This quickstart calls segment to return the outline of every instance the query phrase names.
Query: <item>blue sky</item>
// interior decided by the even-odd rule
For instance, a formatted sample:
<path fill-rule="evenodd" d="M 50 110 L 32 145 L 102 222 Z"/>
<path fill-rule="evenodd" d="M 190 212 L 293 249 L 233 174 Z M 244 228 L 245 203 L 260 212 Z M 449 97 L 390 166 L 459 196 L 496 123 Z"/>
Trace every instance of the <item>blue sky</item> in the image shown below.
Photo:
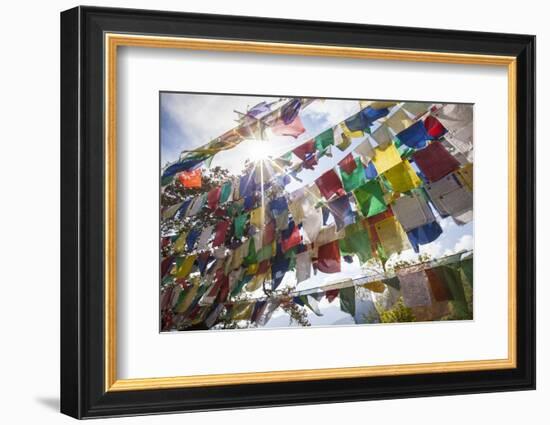
<path fill-rule="evenodd" d="M 234 126 L 237 115 L 234 111 L 244 111 L 262 101 L 273 102 L 277 97 L 190 94 L 180 93 L 161 93 L 161 165 L 177 160 L 182 151 L 196 148 L 205 144 Z M 221 165 L 234 174 L 240 174 L 247 158 L 269 155 L 276 157 L 290 150 L 330 127 L 340 122 L 360 109 L 359 101 L 337 100 L 318 100 L 306 107 L 300 113 L 306 132 L 298 138 L 273 136 L 268 134 L 269 141 L 244 141 L 235 148 L 216 155 L 211 166 Z M 451 218 L 439 220 L 444 232 L 435 242 L 420 247 L 420 253 L 428 253 L 435 258 L 451 254 L 460 250 L 473 248 L 473 222 L 460 226 L 456 225 Z M 325 157 L 321 158 L 315 170 L 304 170 L 300 175 L 302 183 L 294 181 L 286 187 L 290 192 L 313 182 L 316 178 L 336 164 L 360 143 L 362 139 L 354 139 L 354 143 L 344 152 L 333 149 L 333 158 Z M 352 264 L 343 263 L 342 272 L 337 274 L 327 274 L 319 273 L 307 281 L 300 283 L 298 289 L 306 289 L 324 285 L 349 277 L 353 278 L 363 276 L 364 272 L 356 259 Z M 330 306 L 324 298 L 319 304 L 325 316 L 318 317 L 309 311 L 310 322 L 315 325 L 339 324 L 354 323 L 350 316 L 340 311 L 337 299 Z M 279 309 L 267 326 L 288 326 L 289 318 Z M 417 255 L 411 249 L 398 255 L 394 254 L 389 260 L 414 259 Z M 293 273 L 287 273 L 281 287 L 294 286 L 296 281 Z M 261 296 L 261 292 L 253 295 Z"/>

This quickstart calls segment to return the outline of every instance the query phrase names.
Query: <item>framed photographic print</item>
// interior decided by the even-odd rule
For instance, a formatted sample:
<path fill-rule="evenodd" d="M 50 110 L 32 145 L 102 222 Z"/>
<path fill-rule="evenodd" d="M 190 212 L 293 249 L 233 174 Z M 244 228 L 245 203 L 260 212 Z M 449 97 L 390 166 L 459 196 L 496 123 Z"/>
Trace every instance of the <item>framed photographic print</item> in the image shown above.
<path fill-rule="evenodd" d="M 61 161 L 62 167 L 61 412 L 79 418 L 531 389 L 535 387 L 535 62 L 535 36 L 87 7 L 78 7 L 61 13 Z"/>

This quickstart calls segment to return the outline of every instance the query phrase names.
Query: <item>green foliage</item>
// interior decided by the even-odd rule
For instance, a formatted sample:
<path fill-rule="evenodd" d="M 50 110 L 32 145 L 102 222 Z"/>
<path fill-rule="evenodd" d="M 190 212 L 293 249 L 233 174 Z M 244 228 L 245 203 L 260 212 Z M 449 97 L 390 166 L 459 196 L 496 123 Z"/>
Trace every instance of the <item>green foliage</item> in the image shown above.
<path fill-rule="evenodd" d="M 401 296 L 394 306 L 390 309 L 380 312 L 380 323 L 391 323 L 412 322 L 417 321 L 411 309 L 405 306 L 405 305 Z"/>

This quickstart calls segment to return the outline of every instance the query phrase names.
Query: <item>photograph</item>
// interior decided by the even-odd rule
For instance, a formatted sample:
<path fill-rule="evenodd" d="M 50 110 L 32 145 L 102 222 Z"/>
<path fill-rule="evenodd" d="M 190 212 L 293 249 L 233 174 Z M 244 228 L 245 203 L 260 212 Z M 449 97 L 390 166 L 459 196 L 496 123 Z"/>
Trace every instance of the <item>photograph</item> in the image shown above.
<path fill-rule="evenodd" d="M 161 332 L 366 325 L 408 322 L 437 322 L 475 320 L 473 304 L 474 225 L 473 138 L 474 104 L 398 99 L 349 99 L 271 95 L 206 93 L 160 91 L 159 96 L 160 201 L 159 222 L 159 320 Z"/>

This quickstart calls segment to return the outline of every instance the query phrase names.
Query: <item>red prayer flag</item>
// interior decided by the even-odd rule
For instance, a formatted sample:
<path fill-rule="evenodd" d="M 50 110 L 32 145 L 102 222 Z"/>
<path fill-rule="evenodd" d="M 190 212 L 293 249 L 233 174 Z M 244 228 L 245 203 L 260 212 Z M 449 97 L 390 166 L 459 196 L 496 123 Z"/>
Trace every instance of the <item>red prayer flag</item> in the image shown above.
<path fill-rule="evenodd" d="M 339 293 L 339 289 L 330 289 L 332 290 L 328 290 L 325 292 L 325 296 L 329 303 L 332 303 Z"/>
<path fill-rule="evenodd" d="M 340 256 L 339 244 L 338 241 L 334 241 L 327 244 L 320 246 L 318 250 L 317 266 L 318 270 L 324 273 L 337 273 L 341 271 Z"/>
<path fill-rule="evenodd" d="M 422 172 L 431 183 L 440 179 L 459 168 L 460 164 L 445 148 L 440 142 L 433 142 L 425 148 L 414 153 L 412 157 L 415 162 Z"/>
<path fill-rule="evenodd" d="M 217 207 L 220 198 L 221 192 L 221 187 L 217 187 L 209 191 L 207 196 L 208 206 L 211 210 L 215 210 Z"/>
<path fill-rule="evenodd" d="M 269 260 L 265 260 L 261 262 L 260 262 L 258 267 L 257 274 L 259 275 L 265 273 L 269 270 L 270 262 Z"/>
<path fill-rule="evenodd" d="M 201 188 L 202 184 L 202 171 L 200 168 L 192 171 L 186 171 L 179 174 L 178 178 L 181 184 L 186 188 Z"/>
<path fill-rule="evenodd" d="M 308 156 L 312 154 L 316 151 L 314 138 L 308 141 L 299 146 L 293 150 L 293 153 L 297 156 L 303 161 L 305 161 Z"/>
<path fill-rule="evenodd" d="M 341 180 L 333 169 L 331 169 L 319 177 L 315 182 L 319 189 L 322 195 L 328 200 L 334 195 L 340 196 L 344 196 L 346 194 L 342 186 Z"/>
<path fill-rule="evenodd" d="M 218 223 L 216 227 L 215 233 L 215 237 L 213 242 L 213 246 L 216 247 L 221 245 L 224 243 L 227 231 L 231 223 L 229 220 L 223 220 Z"/>
<path fill-rule="evenodd" d="M 281 241 L 281 247 L 283 251 L 284 252 L 285 252 L 296 246 L 300 244 L 301 240 L 301 237 L 299 229 L 297 225 L 294 225 L 294 226 L 290 235 L 288 238 Z"/>
<path fill-rule="evenodd" d="M 299 116 L 297 116 L 294 120 L 286 125 L 282 119 L 278 119 L 271 128 L 272 132 L 276 135 L 286 136 L 290 136 L 295 138 L 305 132 L 305 129 Z"/>
<path fill-rule="evenodd" d="M 446 129 L 436 117 L 432 116 L 428 116 L 424 121 L 424 125 L 426 129 L 428 134 L 432 137 L 436 139 L 442 136 L 446 131 Z"/>
<path fill-rule="evenodd" d="M 339 166 L 346 174 L 350 174 L 357 168 L 357 164 L 352 154 L 350 153 L 339 162 Z"/>

